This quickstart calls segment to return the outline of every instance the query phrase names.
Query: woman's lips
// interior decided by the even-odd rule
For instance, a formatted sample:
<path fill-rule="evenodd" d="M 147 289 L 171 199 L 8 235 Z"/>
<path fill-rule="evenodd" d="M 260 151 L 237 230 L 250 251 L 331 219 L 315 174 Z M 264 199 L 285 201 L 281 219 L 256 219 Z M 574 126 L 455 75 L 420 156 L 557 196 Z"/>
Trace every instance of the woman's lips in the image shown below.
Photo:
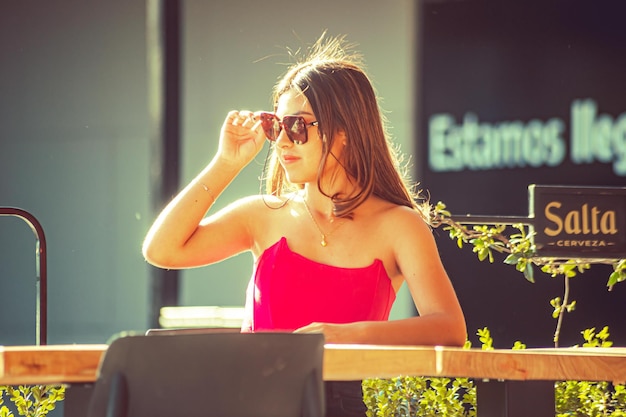
<path fill-rule="evenodd" d="M 299 157 L 292 155 L 282 155 L 281 158 L 283 162 L 283 163 L 288 164 L 295 162 L 300 159 Z"/>

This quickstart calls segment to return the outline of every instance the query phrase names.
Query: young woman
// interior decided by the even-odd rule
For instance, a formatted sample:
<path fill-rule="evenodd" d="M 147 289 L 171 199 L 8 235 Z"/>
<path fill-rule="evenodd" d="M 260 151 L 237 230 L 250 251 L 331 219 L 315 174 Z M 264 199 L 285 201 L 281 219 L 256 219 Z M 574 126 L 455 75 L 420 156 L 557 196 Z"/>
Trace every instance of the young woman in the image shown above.
<path fill-rule="evenodd" d="M 274 89 L 275 112 L 230 111 L 222 126 L 218 151 L 212 160 L 161 213 L 147 235 L 143 248 L 144 257 L 152 264 L 164 268 L 188 268 L 214 263 L 248 250 L 254 256 L 254 271 L 248 288 L 245 322 L 242 331 L 323 332 L 327 343 L 442 345 L 462 345 L 466 339 L 465 320 L 453 288 L 441 262 L 428 222 L 428 205 L 412 193 L 387 134 L 374 90 L 356 55 L 348 53 L 341 38 L 326 40 L 322 37 L 311 49 L 307 58 L 291 67 Z M 261 150 L 266 139 L 271 142 L 272 152 L 266 175 L 266 194 L 243 198 L 212 214 L 206 214 L 222 192 L 237 175 Z M 397 292 L 405 281 L 420 316 L 390 321 L 388 317 Z"/>

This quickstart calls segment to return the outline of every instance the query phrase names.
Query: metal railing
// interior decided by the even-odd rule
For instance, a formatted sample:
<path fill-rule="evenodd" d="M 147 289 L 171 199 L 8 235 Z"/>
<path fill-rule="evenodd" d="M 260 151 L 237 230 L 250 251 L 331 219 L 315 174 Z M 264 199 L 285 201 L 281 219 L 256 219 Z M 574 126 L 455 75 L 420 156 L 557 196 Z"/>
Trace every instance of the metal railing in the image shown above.
<path fill-rule="evenodd" d="M 36 241 L 36 284 L 37 290 L 36 313 L 36 345 L 47 345 L 47 252 L 45 234 L 40 222 L 30 213 L 22 209 L 13 207 L 0 207 L 0 216 L 11 216 L 20 218 L 28 224 L 35 235 Z"/>

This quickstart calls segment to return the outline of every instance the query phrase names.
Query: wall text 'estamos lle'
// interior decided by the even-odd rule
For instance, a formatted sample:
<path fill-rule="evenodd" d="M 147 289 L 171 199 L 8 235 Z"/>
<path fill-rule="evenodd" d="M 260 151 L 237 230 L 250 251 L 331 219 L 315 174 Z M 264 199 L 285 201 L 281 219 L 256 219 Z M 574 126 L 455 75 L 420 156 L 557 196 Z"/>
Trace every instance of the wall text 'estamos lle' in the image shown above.
<path fill-rule="evenodd" d="M 556 167 L 563 163 L 568 153 L 568 148 L 564 136 L 566 132 L 566 122 L 560 118 L 555 117 L 544 121 L 537 119 L 526 121 L 481 122 L 475 112 L 467 111 L 459 124 L 452 115 L 443 113 L 430 116 L 428 129 L 429 163 L 432 170 L 438 172 L 469 170 L 491 170 L 507 168 L 531 167 Z M 570 108 L 569 135 L 569 158 L 575 164 L 587 164 L 597 162 L 611 164 L 615 175 L 626 176 L 626 111 L 615 117 L 608 114 L 598 114 L 598 106 L 592 98 L 572 101 Z"/>

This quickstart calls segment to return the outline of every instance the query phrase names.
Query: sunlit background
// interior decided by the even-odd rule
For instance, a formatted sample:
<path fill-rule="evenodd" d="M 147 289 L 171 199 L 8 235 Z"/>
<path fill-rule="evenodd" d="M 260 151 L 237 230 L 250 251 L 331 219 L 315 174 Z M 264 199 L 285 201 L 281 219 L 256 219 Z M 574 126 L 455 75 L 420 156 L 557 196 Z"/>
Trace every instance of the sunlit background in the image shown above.
<path fill-rule="evenodd" d="M 528 214 L 528 184 L 626 186 L 626 102 L 624 90 L 626 29 L 619 19 L 625 9 L 620 2 L 572 0 L 509 2 L 483 0 L 433 1 L 392 0 L 234 1 L 184 0 L 182 4 L 181 144 L 180 183 L 185 185 L 215 153 L 221 121 L 230 109 L 271 109 L 270 90 L 291 59 L 289 52 L 308 47 L 326 30 L 331 35 L 346 35 L 365 56 L 367 67 L 387 113 L 394 139 L 411 158 L 414 176 L 436 201 L 443 200 L 455 214 L 524 215 Z M 119 331 L 144 331 L 151 326 L 152 270 L 141 257 L 141 242 L 156 214 L 152 202 L 146 7 L 145 1 L 5 0 L 0 3 L 0 206 L 20 207 L 36 215 L 45 229 L 48 247 L 48 343 L 103 343 Z M 490 326 L 497 346 L 507 348 L 518 338 L 533 346 L 551 346 L 554 327 L 549 299 L 562 295 L 562 282 L 544 276 L 532 284 L 498 258 L 493 266 L 478 262 L 471 249 L 458 250 L 443 230 L 436 230 L 442 256 L 466 312 L 470 336 L 480 327 Z M 0 345 L 35 343 L 35 245 L 32 231 L 18 218 L 1 217 L 0 228 Z M 612 339 L 626 345 L 624 285 L 606 291 L 607 268 L 573 279 L 573 295 L 580 307 L 565 319 L 563 345 L 578 343 L 582 328 L 610 325 Z M 178 306 L 242 306 L 245 286 L 251 273 L 251 256 L 242 255 L 213 266 L 181 272 Z M 508 161 L 489 158 L 474 129 L 499 134 L 504 125 L 510 134 L 526 135 L 524 153 Z M 218 200 L 218 206 L 258 190 L 264 155 L 263 151 Z M 572 154 L 574 110 L 582 105 L 590 115 L 590 147 L 585 155 Z M 405 287 L 393 311 L 394 318 L 415 314 Z"/>
<path fill-rule="evenodd" d="M 143 237 L 155 216 L 151 204 L 146 27 L 146 4 L 142 1 L 103 1 L 53 0 L 48 2 L 8 0 L 0 3 L 0 206 L 16 206 L 32 212 L 44 226 L 48 247 L 48 343 L 102 343 L 123 329 L 142 331 L 150 326 L 150 267 L 144 262 L 140 250 Z M 182 101 L 181 186 L 193 177 L 216 152 L 220 124 L 230 109 L 271 109 L 270 90 L 291 60 L 288 51 L 307 47 L 325 31 L 332 35 L 345 34 L 365 56 L 369 71 L 381 96 L 395 135 L 407 153 L 411 153 L 414 85 L 415 13 L 413 1 L 375 2 L 349 1 L 217 1 L 182 1 Z M 35 339 L 35 250 L 33 232 L 18 218 L 3 217 L 0 223 L 0 344 L 33 344 Z M 213 266 L 181 273 L 179 305 L 243 306 L 245 286 L 251 273 L 251 256 L 243 255 Z M 218 206 L 241 196 L 258 192 L 264 153 L 242 173 L 218 201 Z M 409 304 L 401 299 L 396 314 L 412 314 Z"/>

